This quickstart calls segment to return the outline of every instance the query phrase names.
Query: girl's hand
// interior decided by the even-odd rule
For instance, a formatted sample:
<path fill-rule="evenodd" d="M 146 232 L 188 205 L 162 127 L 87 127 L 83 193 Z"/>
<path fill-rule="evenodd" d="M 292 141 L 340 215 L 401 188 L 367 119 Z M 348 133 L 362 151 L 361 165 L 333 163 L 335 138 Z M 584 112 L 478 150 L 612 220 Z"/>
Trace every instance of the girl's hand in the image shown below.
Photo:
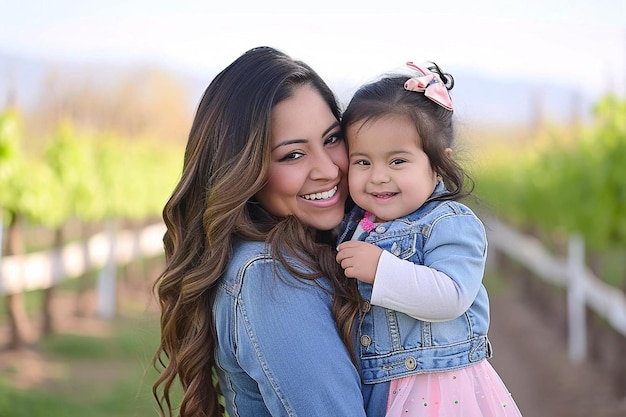
<path fill-rule="evenodd" d="M 338 246 L 336 259 L 343 269 L 346 276 L 350 278 L 355 278 L 365 283 L 373 284 L 375 278 L 378 262 L 383 250 L 372 244 L 360 241 L 346 241 Z"/>

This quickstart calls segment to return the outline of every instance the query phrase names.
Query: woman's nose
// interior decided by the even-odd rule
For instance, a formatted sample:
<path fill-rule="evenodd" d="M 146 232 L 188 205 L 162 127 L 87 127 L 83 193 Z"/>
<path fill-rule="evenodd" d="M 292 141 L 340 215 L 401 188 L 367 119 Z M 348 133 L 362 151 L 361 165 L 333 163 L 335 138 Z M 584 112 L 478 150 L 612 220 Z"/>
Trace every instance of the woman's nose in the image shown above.
<path fill-rule="evenodd" d="M 340 167 L 337 164 L 329 154 L 325 152 L 320 152 L 314 160 L 313 165 L 311 172 L 311 178 L 316 180 L 323 179 L 335 179 L 339 174 Z"/>

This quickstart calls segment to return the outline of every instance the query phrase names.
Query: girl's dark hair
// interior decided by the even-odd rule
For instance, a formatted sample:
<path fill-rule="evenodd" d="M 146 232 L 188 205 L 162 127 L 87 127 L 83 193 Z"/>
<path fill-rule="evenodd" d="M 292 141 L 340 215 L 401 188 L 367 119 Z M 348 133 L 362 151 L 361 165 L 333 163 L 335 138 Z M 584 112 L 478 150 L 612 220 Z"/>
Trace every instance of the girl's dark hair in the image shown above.
<path fill-rule="evenodd" d="M 212 304 L 217 281 L 231 258 L 234 242 L 238 239 L 266 241 L 275 257 L 293 274 L 303 279 L 326 276 L 333 285 L 333 313 L 343 339 L 351 353 L 352 325 L 358 312 L 360 298 L 355 286 L 346 279 L 335 259 L 334 242 L 329 232 L 315 230 L 301 223 L 294 217 L 278 218 L 269 214 L 253 201 L 253 196 L 264 186 L 270 165 L 271 145 L 271 114 L 276 104 L 292 96 L 298 87 L 309 84 L 320 94 L 339 121 L 340 113 L 335 96 L 323 80 L 308 65 L 272 48 L 260 47 L 246 52 L 216 76 L 204 93 L 192 124 L 185 152 L 182 175 L 162 213 L 167 229 L 164 238 L 166 267 L 153 287 L 161 307 L 161 341 L 154 358 L 154 365 L 162 371 L 152 388 L 162 416 L 173 414 L 172 391 L 177 379 L 182 384 L 183 394 L 179 410 L 180 417 L 217 416 L 224 409 L 218 402 L 219 388 L 213 378 L 216 341 L 212 312 Z M 287 256 L 295 256 L 315 274 L 305 275 L 293 269 L 285 260 Z"/>
<path fill-rule="evenodd" d="M 467 175 L 461 166 L 446 153 L 446 148 L 453 148 L 454 142 L 453 112 L 439 105 L 428 98 L 423 93 L 406 90 L 404 84 L 410 76 L 404 75 L 390 75 L 363 86 L 357 90 L 343 114 L 342 127 L 345 133 L 348 127 L 362 121 L 361 127 L 389 115 L 397 115 L 406 117 L 414 124 L 421 141 L 421 147 L 427 155 L 433 168 L 443 179 L 448 192 L 440 196 L 436 200 L 456 200 L 471 194 L 474 186 L 473 180 Z M 443 73 L 435 63 L 429 69 L 433 72 L 439 74 L 443 82 L 450 91 L 454 85 L 454 80 L 450 74 Z"/>

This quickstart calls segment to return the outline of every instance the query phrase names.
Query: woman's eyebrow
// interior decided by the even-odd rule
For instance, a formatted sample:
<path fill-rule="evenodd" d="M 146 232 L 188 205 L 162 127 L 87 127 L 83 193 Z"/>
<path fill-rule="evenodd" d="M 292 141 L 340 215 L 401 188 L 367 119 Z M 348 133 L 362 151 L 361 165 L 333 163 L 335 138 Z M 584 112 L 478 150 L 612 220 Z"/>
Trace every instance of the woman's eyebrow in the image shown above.
<path fill-rule="evenodd" d="M 289 145 L 294 144 L 302 143 L 306 143 L 309 141 L 306 139 L 289 139 L 279 143 L 270 150 L 273 151 L 280 147 Z M 323 137 L 339 126 L 339 122 L 335 121 L 322 133 L 321 137 Z"/>
<path fill-rule="evenodd" d="M 280 147 L 289 145 L 293 144 L 306 143 L 309 141 L 305 139 L 289 139 L 279 143 L 271 149 L 272 152 Z"/>
<path fill-rule="evenodd" d="M 339 126 L 339 122 L 337 121 L 336 121 L 330 125 L 322 134 L 322 137 L 326 136 L 326 135 L 334 129 Z"/>

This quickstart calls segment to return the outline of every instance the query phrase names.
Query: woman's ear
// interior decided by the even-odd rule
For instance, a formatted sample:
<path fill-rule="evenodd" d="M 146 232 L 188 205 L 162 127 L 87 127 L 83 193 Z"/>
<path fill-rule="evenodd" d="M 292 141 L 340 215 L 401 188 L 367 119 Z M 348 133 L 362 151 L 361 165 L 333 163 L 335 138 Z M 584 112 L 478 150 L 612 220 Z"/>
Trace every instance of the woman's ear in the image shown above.
<path fill-rule="evenodd" d="M 452 153 L 452 149 L 448 147 L 449 148 L 445 148 L 444 153 L 445 151 L 445 154 L 448 158 L 451 157 Z"/>

